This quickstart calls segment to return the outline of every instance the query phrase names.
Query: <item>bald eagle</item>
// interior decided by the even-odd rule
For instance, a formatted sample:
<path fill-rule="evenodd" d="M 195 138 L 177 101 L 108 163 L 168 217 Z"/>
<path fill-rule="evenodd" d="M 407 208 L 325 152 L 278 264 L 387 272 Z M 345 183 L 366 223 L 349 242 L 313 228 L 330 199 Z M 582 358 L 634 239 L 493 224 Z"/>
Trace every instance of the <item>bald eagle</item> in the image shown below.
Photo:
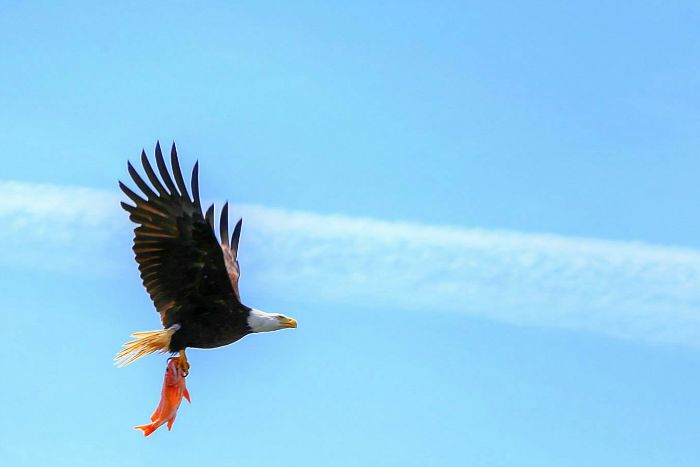
<path fill-rule="evenodd" d="M 152 352 L 179 353 L 183 373 L 187 374 L 189 366 L 185 352 L 186 348 L 214 348 L 230 344 L 249 334 L 297 327 L 296 320 L 281 314 L 268 313 L 246 306 L 241 301 L 238 284 L 240 272 L 237 256 L 242 223 L 242 219 L 238 220 L 229 241 L 228 230 L 228 202 L 221 209 L 219 228 L 220 238 L 216 237 L 213 204 L 203 213 L 200 201 L 198 182 L 198 162 L 193 166 L 190 198 L 180 169 L 175 144 L 171 150 L 171 177 L 158 142 L 155 148 L 155 159 L 160 179 L 156 174 L 144 150 L 141 154 L 141 161 L 150 186 L 128 161 L 127 167 L 131 178 L 143 195 L 137 194 L 120 181 L 118 186 L 134 204 L 120 203 L 135 224 L 133 249 L 143 283 L 160 316 L 164 330 L 132 333 L 133 340 L 125 344 L 114 360 L 122 367 Z"/>

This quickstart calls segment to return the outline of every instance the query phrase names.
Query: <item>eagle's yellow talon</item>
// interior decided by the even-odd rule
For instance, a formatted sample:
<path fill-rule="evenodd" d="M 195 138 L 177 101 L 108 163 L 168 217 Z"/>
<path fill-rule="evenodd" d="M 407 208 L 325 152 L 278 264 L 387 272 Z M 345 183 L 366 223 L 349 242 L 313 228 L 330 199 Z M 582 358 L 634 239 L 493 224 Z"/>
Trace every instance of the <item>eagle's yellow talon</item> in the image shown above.
<path fill-rule="evenodd" d="M 185 350 L 181 350 L 179 353 L 180 357 L 179 364 L 180 364 L 180 368 L 184 377 L 188 375 L 190 367 L 190 365 L 187 359 L 186 355 Z"/>

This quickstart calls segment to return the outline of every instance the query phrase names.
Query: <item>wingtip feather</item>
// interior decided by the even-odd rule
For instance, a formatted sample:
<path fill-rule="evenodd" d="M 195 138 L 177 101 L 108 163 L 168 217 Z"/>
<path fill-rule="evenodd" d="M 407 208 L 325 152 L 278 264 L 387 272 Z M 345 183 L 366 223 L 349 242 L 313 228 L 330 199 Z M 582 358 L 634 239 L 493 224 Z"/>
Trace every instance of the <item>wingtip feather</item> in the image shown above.
<path fill-rule="evenodd" d="M 237 253 L 240 237 L 242 226 L 242 218 L 239 218 L 234 228 L 234 231 L 231 238 L 231 247 L 233 251 Z"/>
<path fill-rule="evenodd" d="M 220 225 L 220 239 L 221 243 L 227 246 L 229 245 L 228 230 L 228 200 L 224 205 L 221 212 Z"/>

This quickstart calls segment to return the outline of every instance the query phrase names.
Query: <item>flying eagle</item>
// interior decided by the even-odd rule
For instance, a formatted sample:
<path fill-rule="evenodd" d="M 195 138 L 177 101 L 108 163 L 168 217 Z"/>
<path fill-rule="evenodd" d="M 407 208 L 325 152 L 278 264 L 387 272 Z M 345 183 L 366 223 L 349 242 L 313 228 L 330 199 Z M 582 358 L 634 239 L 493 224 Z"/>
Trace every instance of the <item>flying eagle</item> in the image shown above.
<path fill-rule="evenodd" d="M 156 174 L 144 151 L 140 154 L 144 171 L 151 184 L 146 183 L 129 161 L 128 172 L 143 195 L 137 194 L 120 181 L 119 186 L 135 205 L 121 203 L 132 221 L 139 225 L 135 228 L 133 249 L 143 283 L 161 318 L 163 330 L 132 333 L 135 339 L 125 344 L 114 360 L 122 367 L 141 357 L 154 352 L 179 353 L 183 374 L 187 374 L 189 367 L 185 352 L 186 348 L 214 348 L 232 343 L 249 334 L 298 327 L 295 320 L 281 314 L 264 312 L 244 305 L 241 301 L 238 284 L 240 272 L 237 256 L 242 220 L 238 220 L 229 241 L 228 230 L 228 203 L 224 204 L 220 217 L 220 239 L 216 237 L 213 204 L 203 213 L 200 201 L 198 182 L 198 162 L 194 165 L 191 181 L 192 198 L 188 192 L 180 169 L 175 144 L 171 150 L 171 177 L 158 142 L 155 149 L 156 164 L 160 178 Z"/>

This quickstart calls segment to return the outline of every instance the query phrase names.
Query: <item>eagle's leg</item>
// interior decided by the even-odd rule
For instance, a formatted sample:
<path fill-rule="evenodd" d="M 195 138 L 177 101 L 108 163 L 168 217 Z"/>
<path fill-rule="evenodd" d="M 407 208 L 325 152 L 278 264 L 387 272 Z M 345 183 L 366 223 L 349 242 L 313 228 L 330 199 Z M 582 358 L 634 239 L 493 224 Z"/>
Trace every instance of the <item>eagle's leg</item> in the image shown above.
<path fill-rule="evenodd" d="M 180 358 L 179 363 L 179 365 L 183 373 L 183 376 L 187 376 L 189 372 L 190 364 L 189 364 L 186 356 L 185 349 L 183 349 L 179 351 Z"/>

